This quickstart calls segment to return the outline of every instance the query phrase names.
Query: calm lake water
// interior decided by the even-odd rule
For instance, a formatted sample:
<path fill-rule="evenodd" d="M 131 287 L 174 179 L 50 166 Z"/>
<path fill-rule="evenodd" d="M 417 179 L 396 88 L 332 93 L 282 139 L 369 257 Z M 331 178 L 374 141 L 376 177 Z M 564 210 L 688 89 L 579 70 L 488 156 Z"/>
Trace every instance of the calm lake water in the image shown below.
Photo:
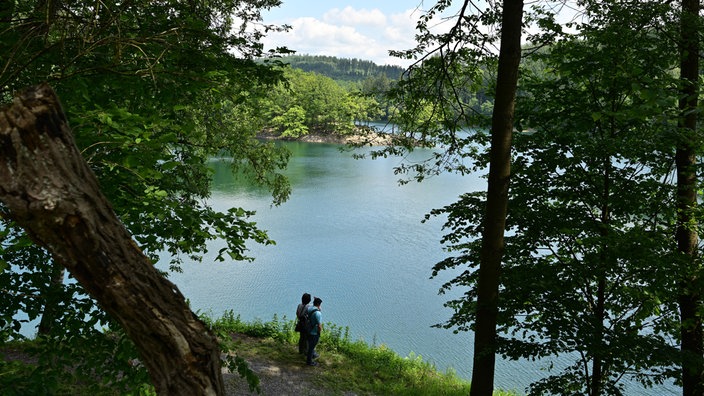
<path fill-rule="evenodd" d="M 430 327 L 446 320 L 452 313 L 442 304 L 452 296 L 438 294 L 439 287 L 453 275 L 448 272 L 430 280 L 432 266 L 446 256 L 440 244 L 442 219 L 434 218 L 424 224 L 420 222 L 428 211 L 454 202 L 460 193 L 486 189 L 484 177 L 447 174 L 399 187 L 392 168 L 400 162 L 398 158 L 354 160 L 349 153 L 341 153 L 338 145 L 295 143 L 283 143 L 294 153 L 286 173 L 292 182 L 293 192 L 290 200 L 278 207 L 271 207 L 271 198 L 266 191 L 248 186 L 233 178 L 225 160 L 214 160 L 214 190 L 211 203 L 217 210 L 240 207 L 258 212 L 253 219 L 278 243 L 274 246 L 250 245 L 250 255 L 257 259 L 253 262 L 213 263 L 214 254 L 202 263 L 186 263 L 183 273 L 175 273 L 170 276 L 195 309 L 218 316 L 230 309 L 247 321 L 258 319 L 268 321 L 275 315 L 292 319 L 302 292 L 308 292 L 323 299 L 323 321 L 349 327 L 352 339 L 361 339 L 376 345 L 384 344 L 402 356 L 419 355 L 442 370 L 452 369 L 467 380 L 471 377 L 472 333 L 455 334 L 451 331 Z M 546 375 L 543 363 L 498 361 L 496 375 L 496 387 L 522 392 L 529 383 Z M 678 394 L 674 388 L 645 391 L 634 386 L 628 394 Z M 429 152 L 420 150 L 410 160 L 426 158 Z M 214 244 L 211 251 L 216 252 L 221 245 Z"/>

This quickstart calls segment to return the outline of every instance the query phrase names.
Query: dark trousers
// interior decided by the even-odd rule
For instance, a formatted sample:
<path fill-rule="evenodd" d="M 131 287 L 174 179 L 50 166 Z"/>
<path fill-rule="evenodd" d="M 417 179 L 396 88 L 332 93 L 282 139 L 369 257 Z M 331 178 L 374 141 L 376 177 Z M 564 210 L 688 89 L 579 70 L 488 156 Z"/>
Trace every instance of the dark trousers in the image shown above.
<path fill-rule="evenodd" d="M 300 354 L 307 354 L 307 336 L 304 331 L 300 332 L 299 333 L 298 349 Z"/>
<path fill-rule="evenodd" d="M 313 334 L 309 335 L 308 334 L 307 340 L 308 344 L 307 359 L 307 363 L 309 364 L 313 362 L 313 357 L 315 352 L 315 348 L 320 338 L 320 334 L 311 335 Z"/>

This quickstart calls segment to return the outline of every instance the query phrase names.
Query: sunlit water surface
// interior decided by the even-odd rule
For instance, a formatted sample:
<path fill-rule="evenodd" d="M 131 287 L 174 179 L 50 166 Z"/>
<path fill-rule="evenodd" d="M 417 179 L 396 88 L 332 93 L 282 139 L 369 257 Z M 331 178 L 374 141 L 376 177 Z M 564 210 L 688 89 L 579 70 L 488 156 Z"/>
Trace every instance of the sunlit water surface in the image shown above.
<path fill-rule="evenodd" d="M 193 308 L 217 316 L 231 309 L 245 320 L 270 320 L 274 316 L 292 318 L 302 293 L 308 292 L 323 299 L 323 321 L 349 327 L 351 339 L 361 339 L 376 345 L 384 344 L 403 356 L 414 354 L 444 370 L 451 369 L 468 380 L 471 376 L 472 334 L 455 334 L 451 331 L 431 327 L 447 320 L 452 313 L 442 303 L 465 290 L 438 296 L 438 289 L 454 274 L 444 273 L 430 280 L 432 266 L 447 256 L 440 244 L 442 219 L 434 218 L 425 223 L 420 222 L 429 211 L 454 202 L 460 193 L 486 189 L 486 181 L 478 175 L 464 176 L 445 174 L 416 183 L 400 186 L 392 168 L 402 161 L 397 158 L 354 160 L 349 152 L 342 153 L 337 145 L 294 143 L 283 143 L 293 152 L 287 174 L 293 185 L 292 197 L 281 206 L 273 207 L 266 191 L 252 187 L 232 176 L 225 160 L 214 160 L 214 191 L 211 203 L 217 210 L 240 207 L 257 212 L 253 220 L 277 242 L 273 247 L 250 244 L 249 254 L 257 259 L 252 263 L 238 262 L 213 263 L 214 254 L 222 245 L 214 244 L 204 263 L 185 263 L 184 272 L 169 276 L 191 302 Z M 528 384 L 546 375 L 544 363 L 498 360 L 496 372 L 496 387 L 522 392 Z M 629 394 L 677 394 L 675 387 L 647 391 L 629 385 Z M 410 160 L 426 159 L 430 152 L 422 150 L 413 154 Z"/>

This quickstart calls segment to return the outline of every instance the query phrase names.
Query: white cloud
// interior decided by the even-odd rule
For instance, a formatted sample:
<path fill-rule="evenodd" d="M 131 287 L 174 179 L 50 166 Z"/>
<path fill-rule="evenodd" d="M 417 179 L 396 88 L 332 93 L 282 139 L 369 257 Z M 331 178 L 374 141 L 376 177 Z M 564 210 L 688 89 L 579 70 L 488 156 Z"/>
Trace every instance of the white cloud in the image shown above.
<path fill-rule="evenodd" d="M 415 28 L 419 15 L 417 11 L 410 9 L 403 13 L 395 14 L 390 17 L 390 23 L 384 27 L 384 35 L 385 39 L 390 45 L 390 49 L 399 50 L 412 48 L 415 44 L 415 40 L 414 40 L 416 32 Z"/>
<path fill-rule="evenodd" d="M 407 66 L 410 61 L 389 57 L 388 51 L 409 49 L 414 46 L 414 30 L 418 15 L 409 10 L 400 14 L 386 15 L 377 9 L 355 9 L 349 6 L 342 9 L 336 8 L 328 11 L 319 19 L 311 17 L 299 18 L 286 22 L 294 28 L 288 33 L 270 33 L 263 41 L 267 48 L 285 46 L 300 54 L 323 55 L 369 60 L 381 65 L 392 64 Z"/>
<path fill-rule="evenodd" d="M 364 25 L 380 27 L 384 26 L 387 22 L 386 16 L 378 9 L 366 10 L 368 9 L 355 9 L 350 6 L 348 6 L 343 9 L 334 8 L 323 14 L 323 20 L 329 23 L 351 26 L 366 26 Z"/>

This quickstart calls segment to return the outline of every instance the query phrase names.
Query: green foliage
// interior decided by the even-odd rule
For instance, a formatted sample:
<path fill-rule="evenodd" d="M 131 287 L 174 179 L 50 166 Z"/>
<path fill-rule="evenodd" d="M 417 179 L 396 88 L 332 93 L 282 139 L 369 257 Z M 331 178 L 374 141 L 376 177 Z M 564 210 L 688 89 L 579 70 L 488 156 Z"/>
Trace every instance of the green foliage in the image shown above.
<path fill-rule="evenodd" d="M 16 3 L 3 11 L 0 45 L 0 101 L 7 104 L 13 91 L 48 80 L 58 94 L 80 151 L 97 176 L 102 190 L 144 253 L 156 262 L 164 251 L 170 255 L 170 268 L 177 271 L 184 257 L 199 262 L 213 239 L 222 239 L 227 245 L 217 253 L 217 260 L 252 260 L 246 253 L 246 243 L 274 243 L 249 219 L 254 213 L 239 207 L 218 211 L 209 206 L 211 172 L 208 162 L 212 156 L 232 158 L 233 169 L 271 189 L 275 204 L 287 199 L 291 188 L 280 171 L 285 167 L 289 154 L 275 145 L 258 142 L 256 135 L 262 128 L 261 102 L 268 90 L 283 79 L 275 62 L 254 62 L 266 56 L 259 41 L 265 32 L 281 28 L 259 24 L 262 10 L 279 5 L 279 0 L 220 0 L 205 2 L 162 1 L 158 2 L 47 2 L 30 0 Z M 72 278 L 66 279 L 58 264 L 10 222 L 6 210 L 0 204 L 0 288 L 3 292 L 3 303 L 0 309 L 0 341 L 22 338 L 19 325 L 41 318 L 44 326 L 38 351 L 41 371 L 46 371 L 47 384 L 63 374 L 64 364 L 83 354 L 86 367 L 76 367 L 77 382 L 90 375 L 116 382 L 121 373 L 133 373 L 128 356 L 134 356 L 122 334 L 113 340 L 94 329 L 111 328 L 111 334 L 119 334 L 116 326 Z M 119 381 L 141 380 L 140 374 L 128 376 Z"/>
<path fill-rule="evenodd" d="M 391 65 L 377 65 L 370 61 L 355 59 L 338 58 L 331 56 L 309 55 L 287 55 L 281 59 L 282 62 L 289 65 L 293 68 L 300 69 L 306 72 L 311 72 L 328 77 L 339 82 L 349 81 L 357 83 L 363 83 L 371 79 L 377 78 L 381 76 L 389 80 L 398 80 L 404 71 L 403 67 Z"/>
<path fill-rule="evenodd" d="M 318 79 L 330 78 L 346 91 L 350 100 L 341 102 L 350 107 L 351 115 L 355 122 L 376 121 L 388 121 L 390 116 L 394 112 L 393 105 L 384 96 L 393 86 L 396 80 L 400 79 L 404 71 L 401 67 L 388 65 L 378 66 L 372 62 L 355 59 L 346 59 L 327 56 L 297 55 L 289 55 L 281 58 L 281 62 L 293 69 L 302 70 L 304 74 L 313 76 Z M 291 119 L 300 120 L 298 113 L 290 114 L 285 109 L 295 109 L 290 105 L 284 105 L 282 109 L 277 109 L 277 120 L 270 126 L 284 131 L 281 136 L 294 138 L 304 135 L 307 131 L 300 128 L 297 122 L 291 123 L 293 126 L 281 125 L 282 120 L 285 125 Z M 323 96 L 329 92 L 316 92 L 314 96 Z M 279 99 L 274 99 L 277 104 L 284 103 Z M 337 100 L 333 98 L 321 98 L 325 100 Z M 345 132 L 343 127 L 340 132 Z M 285 132 L 290 129 L 290 133 Z"/>
<path fill-rule="evenodd" d="M 286 82 L 278 85 L 269 93 L 267 102 L 264 104 L 266 117 L 269 120 L 265 127 L 283 137 L 298 138 L 312 131 L 325 134 L 343 134 L 352 132 L 355 127 L 355 122 L 372 120 L 380 116 L 379 106 L 373 98 L 364 95 L 352 94 L 332 79 L 312 72 L 305 72 L 299 69 L 283 68 Z"/>
<path fill-rule="evenodd" d="M 673 374 L 678 363 L 677 348 L 671 341 L 677 337 L 676 275 L 671 267 L 679 260 L 673 252 L 674 190 L 670 181 L 673 157 L 672 138 L 675 133 L 672 110 L 677 101 L 671 91 L 675 55 L 658 32 L 666 30 L 660 9 L 625 4 L 611 7 L 610 14 L 595 16 L 577 37 L 562 40 L 540 54 L 537 61 L 524 71 L 517 114 L 527 132 L 515 135 L 510 198 L 502 273 L 498 329 L 500 336 L 497 351 L 507 358 L 549 359 L 553 356 L 573 356 L 574 364 L 531 385 L 530 394 L 623 394 L 622 378 L 634 379 L 646 386 L 657 385 Z M 463 194 L 457 202 L 431 214 L 447 216 L 443 241 L 453 255 L 433 266 L 433 276 L 447 269 L 460 274 L 443 286 L 442 293 L 454 288 L 468 289 L 463 295 L 446 303 L 455 313 L 441 326 L 459 331 L 472 331 L 476 313 L 477 273 L 481 248 L 480 239 L 486 203 L 484 193 Z"/>
<path fill-rule="evenodd" d="M 668 38 L 679 36 L 676 11 L 669 2 L 634 3 L 590 1 L 580 3 L 587 18 L 558 25 L 552 8 L 544 3 L 534 3 L 523 20 L 540 28 L 529 36 L 535 47 L 528 46 L 521 74 L 512 166 L 511 187 L 500 290 L 498 352 L 507 358 L 546 359 L 556 356 L 574 356 L 574 365 L 531 385 L 531 394 L 622 394 L 622 378 L 634 379 L 649 387 L 675 377 L 681 360 L 674 343 L 680 337 L 676 299 L 681 257 L 676 254 L 673 172 L 674 143 L 681 133 L 677 129 L 677 48 Z M 375 152 L 372 156 L 403 155 L 419 144 L 440 148 L 433 157 L 420 164 L 404 164 L 395 171 L 414 173 L 417 180 L 442 171 L 472 172 L 485 169 L 489 162 L 488 134 L 462 131 L 463 126 L 489 127 L 482 94 L 494 92 L 495 58 L 487 43 L 495 43 L 500 29 L 486 28 L 497 24 L 501 7 L 474 9 L 475 3 L 466 3 L 454 17 L 452 27 L 437 34 L 432 22 L 453 11 L 451 1 L 440 0 L 418 22 L 417 48 L 395 52 L 398 57 L 417 60 L 388 94 L 397 106 L 392 119 L 402 127 L 394 146 Z M 451 256 L 433 266 L 433 277 L 446 270 L 456 275 L 439 292 L 460 289 L 464 292 L 445 304 L 455 311 L 450 320 L 437 326 L 460 331 L 473 331 L 477 313 L 478 273 L 487 204 L 484 192 L 462 194 L 457 202 L 430 213 L 447 218 L 442 240 Z M 575 35 L 566 34 L 564 27 L 577 30 Z"/>
<path fill-rule="evenodd" d="M 305 109 L 298 105 L 295 105 L 285 110 L 283 114 L 276 116 L 271 119 L 271 126 L 281 131 L 281 136 L 287 138 L 298 138 L 307 134 L 308 132 L 308 127 L 305 123 L 306 114 Z"/>
<path fill-rule="evenodd" d="M 221 350 L 225 353 L 222 362 L 223 366 L 232 372 L 237 372 L 240 376 L 246 380 L 251 390 L 261 393 L 260 381 L 258 377 L 251 369 L 245 360 L 237 354 L 237 349 L 232 339 L 232 333 L 247 333 L 250 328 L 254 327 L 259 329 L 260 331 L 252 331 L 256 334 L 267 334 L 271 335 L 276 333 L 276 330 L 261 331 L 261 328 L 267 326 L 260 322 L 250 325 L 241 321 L 239 315 L 235 316 L 233 310 L 225 312 L 220 318 L 213 320 L 209 315 L 200 315 L 200 317 L 216 335 L 219 341 Z"/>
<path fill-rule="evenodd" d="M 251 391 L 256 391 L 257 393 L 261 393 L 261 389 L 259 377 L 250 368 L 246 361 L 242 358 L 236 355 L 231 355 L 229 354 L 224 357 L 223 366 L 232 372 L 236 372 L 247 381 Z"/>
<path fill-rule="evenodd" d="M 401 163 L 394 171 L 399 174 L 410 175 L 403 182 L 413 179 L 419 181 L 442 172 L 455 172 L 463 175 L 476 171 L 479 154 L 477 147 L 487 144 L 489 135 L 482 132 L 488 128 L 493 106 L 494 79 L 497 67 L 495 48 L 489 48 L 498 39 L 497 30 L 493 25 L 498 23 L 500 14 L 499 3 L 478 4 L 467 2 L 458 11 L 452 8 L 452 1 L 441 0 L 436 2 L 420 18 L 416 28 L 416 47 L 401 51 L 391 51 L 392 55 L 405 59 L 415 60 L 394 86 L 386 92 L 385 101 L 390 102 L 389 120 L 399 128 L 394 132 L 394 145 L 383 149 L 373 151 L 370 156 L 374 158 L 392 155 L 402 156 L 420 146 L 439 149 L 426 159 L 412 163 Z M 434 29 L 435 19 L 446 18 L 452 22 L 450 29 L 439 33 Z"/>
<path fill-rule="evenodd" d="M 216 320 L 211 320 L 208 315 L 201 315 L 201 319 L 203 320 L 223 338 L 232 333 L 240 333 L 259 338 L 272 338 L 282 342 L 285 342 L 293 339 L 294 331 L 291 322 L 287 320 L 285 316 L 280 320 L 276 314 L 271 321 L 265 322 L 260 319 L 250 322 L 243 322 L 239 315 L 235 316 L 234 311 L 229 310 Z"/>
<path fill-rule="evenodd" d="M 2 351 L 13 350 L 18 354 L 26 357 L 26 361 L 5 360 L 4 356 L 0 363 L 0 385 L 5 395 L 48 395 L 57 394 L 90 395 L 98 394 L 105 395 L 133 394 L 138 395 L 155 395 L 146 370 L 139 362 L 135 348 L 131 342 L 124 334 L 109 331 L 105 332 L 93 331 L 81 335 L 59 338 L 41 338 L 30 342 L 6 344 Z"/>
<path fill-rule="evenodd" d="M 240 220 L 249 214 L 241 212 L 222 218 L 202 202 L 209 194 L 208 156 L 225 154 L 233 157 L 238 167 L 248 169 L 254 178 L 273 189 L 277 204 L 288 197 L 289 187 L 276 170 L 286 165 L 287 155 L 271 146 L 259 144 L 253 137 L 262 125 L 251 121 L 259 118 L 257 100 L 269 85 L 278 82 L 282 74 L 265 64 L 255 63 L 253 59 L 262 55 L 257 33 L 242 31 L 249 22 L 260 20 L 260 9 L 278 5 L 278 1 L 226 1 L 186 4 L 175 2 L 148 3 L 137 7 L 120 3 L 107 5 L 77 4 L 74 9 L 46 10 L 31 2 L 25 3 L 28 21 L 53 22 L 44 36 L 33 34 L 32 38 L 4 51 L 10 65 L 22 68 L 13 72 L 3 68 L 3 89 L 10 91 L 35 81 L 49 80 L 58 92 L 70 119 L 78 144 L 99 178 L 103 189 L 132 233 L 138 237 L 146 253 L 168 250 L 175 256 L 185 253 L 197 257 L 205 248 L 204 241 L 215 237 L 211 231 L 230 235 L 228 248 L 235 252 L 234 257 L 241 257 L 242 243 L 255 233 L 247 231 L 237 236 Z M 12 29 L 4 34 L 27 34 L 18 9 Z M 83 26 L 84 14 L 101 23 Z M 237 15 L 239 27 L 233 18 L 221 18 L 220 15 Z M 55 71 L 44 71 L 45 64 L 52 64 Z M 49 43 L 49 50 L 41 49 Z"/>
<path fill-rule="evenodd" d="M 20 362 L 12 361 L 8 362 L 4 360 L 0 362 L 0 385 L 7 396 L 17 396 L 33 394 L 38 395 L 47 394 L 57 389 L 57 384 L 51 382 L 51 378 L 37 378 L 38 375 L 33 376 L 34 371 L 34 366 Z"/>
<path fill-rule="evenodd" d="M 440 148 L 423 160 L 414 162 L 401 162 L 394 170 L 396 174 L 408 175 L 404 182 L 410 179 L 421 181 L 430 176 L 445 172 L 453 172 L 464 175 L 477 170 L 478 146 L 487 144 L 489 136 L 482 132 L 488 125 L 492 101 L 486 93 L 490 71 L 495 67 L 493 59 L 479 61 L 468 59 L 456 59 L 457 63 L 438 57 L 433 57 L 411 68 L 403 79 L 385 93 L 383 103 L 390 102 L 389 121 L 395 125 L 394 136 L 394 145 L 372 151 L 369 157 L 376 158 L 392 155 L 403 156 L 417 147 Z"/>

